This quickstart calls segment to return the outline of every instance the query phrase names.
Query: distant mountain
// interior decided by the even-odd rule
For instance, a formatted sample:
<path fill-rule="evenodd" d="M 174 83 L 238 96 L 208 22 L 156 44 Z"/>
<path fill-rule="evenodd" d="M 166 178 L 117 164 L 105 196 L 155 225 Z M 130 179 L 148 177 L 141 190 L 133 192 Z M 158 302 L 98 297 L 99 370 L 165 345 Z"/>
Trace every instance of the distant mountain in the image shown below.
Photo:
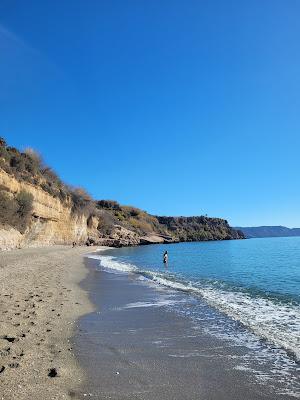
<path fill-rule="evenodd" d="M 282 226 L 261 226 L 257 227 L 235 227 L 234 229 L 242 231 L 247 238 L 251 238 L 272 237 L 281 237 L 300 236 L 300 228 L 289 228 Z"/>

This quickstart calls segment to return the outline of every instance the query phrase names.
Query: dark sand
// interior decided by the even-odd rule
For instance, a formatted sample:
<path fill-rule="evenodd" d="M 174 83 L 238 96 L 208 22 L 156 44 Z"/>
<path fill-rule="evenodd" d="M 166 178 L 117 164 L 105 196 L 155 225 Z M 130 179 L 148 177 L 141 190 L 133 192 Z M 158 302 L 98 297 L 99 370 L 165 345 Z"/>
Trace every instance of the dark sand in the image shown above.
<path fill-rule="evenodd" d="M 125 307 L 130 303 L 155 301 L 160 294 L 158 290 L 153 287 L 143 284 L 133 276 L 107 273 L 96 269 L 97 261 L 86 259 L 91 272 L 82 284 L 83 288 L 89 292 L 92 301 L 96 307 L 96 311 L 81 318 L 78 324 L 78 333 L 74 339 L 74 346 L 80 363 L 87 373 L 86 383 L 81 391 L 74 393 L 74 398 L 82 399 L 89 397 L 97 399 L 171 399 L 241 400 L 278 399 L 287 399 L 290 397 L 273 394 L 270 387 L 258 384 L 248 372 L 235 370 L 237 356 L 240 356 L 241 349 L 226 345 L 223 341 L 203 333 L 202 329 L 197 329 L 190 319 L 180 315 L 165 307 Z"/>

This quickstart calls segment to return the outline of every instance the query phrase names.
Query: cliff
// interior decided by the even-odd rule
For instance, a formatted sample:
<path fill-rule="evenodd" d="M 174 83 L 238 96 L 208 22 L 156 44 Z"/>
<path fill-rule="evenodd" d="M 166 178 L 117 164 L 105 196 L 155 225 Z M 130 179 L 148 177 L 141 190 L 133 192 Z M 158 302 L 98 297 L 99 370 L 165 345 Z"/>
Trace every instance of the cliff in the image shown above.
<path fill-rule="evenodd" d="M 120 205 L 114 201 L 95 201 L 82 189 L 76 189 L 66 186 L 49 167 L 45 166 L 39 158 L 33 153 L 22 153 L 15 149 L 7 146 L 4 140 L 0 138 L 0 250 L 8 249 L 17 247 L 76 243 L 89 245 L 98 244 L 114 246 L 123 246 L 156 243 L 169 243 L 183 241 L 238 239 L 244 235 L 231 228 L 225 220 L 205 217 L 161 217 L 153 216 L 138 208 Z"/>

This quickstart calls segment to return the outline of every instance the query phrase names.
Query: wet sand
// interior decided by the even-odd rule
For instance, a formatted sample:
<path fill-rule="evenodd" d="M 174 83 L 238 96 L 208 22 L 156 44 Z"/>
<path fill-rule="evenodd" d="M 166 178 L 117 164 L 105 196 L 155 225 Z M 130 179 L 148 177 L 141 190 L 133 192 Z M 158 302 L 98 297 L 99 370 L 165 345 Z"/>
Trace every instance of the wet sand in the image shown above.
<path fill-rule="evenodd" d="M 82 285 L 89 293 L 92 301 L 96 307 L 96 311 L 80 318 L 76 335 L 74 339 L 74 347 L 79 360 L 87 374 L 87 380 L 76 396 L 79 400 L 88 397 L 99 399 L 128 399 L 163 400 L 190 399 L 232 400 L 287 399 L 291 397 L 276 394 L 266 385 L 259 385 L 248 372 L 236 369 L 236 360 L 241 356 L 242 348 L 235 348 L 226 345 L 223 341 L 204 334 L 203 329 L 198 329 L 190 319 L 175 313 L 169 307 L 155 306 L 160 296 L 167 292 L 142 283 L 133 275 L 106 273 L 97 268 L 97 261 L 86 259 L 90 272 Z"/>
<path fill-rule="evenodd" d="M 0 400 L 96 399 L 154 399 L 190 399 L 235 400 L 286 399 L 290 397 L 273 394 L 267 386 L 257 384 L 248 372 L 235 369 L 237 360 L 243 349 L 225 345 L 223 341 L 204 334 L 202 329 L 198 329 L 190 319 L 175 313 L 171 307 L 159 306 L 159 302 L 168 299 L 168 290 L 155 288 L 142 283 L 133 275 L 108 273 L 97 269 L 98 261 L 84 258 L 88 268 L 84 265 L 83 257 L 91 249 L 58 246 L 46 248 L 34 248 L 0 253 Z"/>
<path fill-rule="evenodd" d="M 77 285 L 87 274 L 82 255 L 88 252 L 87 248 L 72 248 L 64 246 L 56 246 L 45 248 L 33 248 L 0 253 L 0 282 L 1 287 L 0 296 L 0 399 L 7 400 L 34 400 L 63 399 L 72 398 L 72 394 L 82 383 L 84 375 L 76 360 L 69 339 L 74 333 L 74 323 L 77 318 L 93 309 L 91 304 L 85 292 Z"/>

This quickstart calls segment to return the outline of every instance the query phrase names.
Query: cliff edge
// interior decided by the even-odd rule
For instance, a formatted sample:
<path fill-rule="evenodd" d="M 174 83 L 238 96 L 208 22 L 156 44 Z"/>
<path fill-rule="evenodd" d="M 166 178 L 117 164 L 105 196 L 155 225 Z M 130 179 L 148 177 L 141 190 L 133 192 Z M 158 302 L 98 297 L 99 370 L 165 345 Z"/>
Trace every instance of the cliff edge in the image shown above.
<path fill-rule="evenodd" d="M 230 227 L 226 220 L 202 216 L 196 217 L 161 217 L 151 215 L 140 209 L 129 206 L 121 206 L 117 202 L 108 200 L 94 201 L 82 188 L 71 188 L 63 183 L 50 167 L 45 165 L 37 154 L 31 150 L 23 152 L 8 146 L 4 140 L 0 138 L 0 246 L 2 250 L 22 247 L 72 243 L 94 245 L 124 246 L 157 243 L 170 243 L 182 241 L 219 240 L 240 239 L 245 237 L 242 233 Z"/>

